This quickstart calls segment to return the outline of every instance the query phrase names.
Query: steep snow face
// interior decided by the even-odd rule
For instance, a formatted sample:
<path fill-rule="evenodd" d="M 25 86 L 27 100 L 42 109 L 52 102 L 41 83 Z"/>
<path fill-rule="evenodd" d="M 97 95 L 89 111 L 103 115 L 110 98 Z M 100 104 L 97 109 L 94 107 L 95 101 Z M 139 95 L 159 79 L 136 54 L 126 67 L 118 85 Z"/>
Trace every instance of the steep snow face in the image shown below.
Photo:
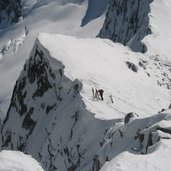
<path fill-rule="evenodd" d="M 170 61 L 171 57 L 171 50 L 170 46 L 171 42 L 171 34 L 170 30 L 171 26 L 171 4 L 171 0 L 155 0 L 150 4 L 151 11 L 149 15 L 150 19 L 151 31 L 152 29 L 152 34 L 148 35 L 143 41 L 148 47 L 148 52 L 146 53 L 150 54 L 150 55 L 155 53 L 159 55 L 161 59 L 168 60 Z"/>
<path fill-rule="evenodd" d="M 5 170 L 14 171 L 43 171 L 42 167 L 32 158 L 29 156 L 27 156 L 20 152 L 12 151 L 1 151 L 0 154 L 0 171 L 7 171 Z"/>
<path fill-rule="evenodd" d="M 151 31 L 149 25 L 149 19 L 148 14 L 150 11 L 150 4 L 151 0 L 141 0 L 137 1 L 133 0 L 112 0 L 114 1 L 110 1 L 109 7 L 104 24 L 99 34 L 99 37 L 111 39 L 112 41 L 121 43 L 125 45 L 128 45 L 132 50 L 141 52 L 145 52 L 147 50 L 146 49 L 145 45 L 141 43 L 141 40 L 147 35 L 152 32 Z"/>
<path fill-rule="evenodd" d="M 26 63 L 16 83 L 7 115 L 2 126 L 2 149 L 7 149 L 20 150 L 31 155 L 42 164 L 45 169 L 49 171 L 55 170 L 86 171 L 99 171 L 104 164 L 126 150 L 129 150 L 138 154 L 142 153 L 147 154 L 151 152 L 150 147 L 158 143 L 161 137 L 158 131 L 165 132 L 169 138 L 170 129 L 166 123 L 170 123 L 170 114 L 161 114 L 147 118 L 139 119 L 146 116 L 150 112 L 169 107 L 169 100 L 168 91 L 163 87 L 158 86 L 154 76 L 149 77 L 150 73 L 149 66 L 141 61 L 142 54 L 134 54 L 130 50 L 108 40 L 94 39 L 78 39 L 73 37 L 60 35 L 40 34 Z M 103 99 L 98 95 L 93 94 L 92 88 L 97 90 L 104 89 Z M 129 111 L 139 113 L 135 113 L 124 115 Z M 164 125 L 161 121 L 165 121 Z M 137 119 L 138 115 L 141 118 Z"/>
<path fill-rule="evenodd" d="M 20 17 L 21 17 L 21 0 L 15 0 L 9 1 L 11 0 L 1 0 L 0 3 L 0 29 L 1 29 L 8 26 L 12 23 L 14 23 L 18 22 Z"/>

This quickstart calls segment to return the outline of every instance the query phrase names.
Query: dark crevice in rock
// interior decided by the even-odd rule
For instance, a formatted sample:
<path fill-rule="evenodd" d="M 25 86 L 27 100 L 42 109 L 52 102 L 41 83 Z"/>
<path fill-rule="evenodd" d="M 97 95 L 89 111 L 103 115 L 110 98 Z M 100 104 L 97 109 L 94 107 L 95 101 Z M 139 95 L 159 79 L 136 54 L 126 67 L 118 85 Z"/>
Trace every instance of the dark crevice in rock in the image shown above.
<path fill-rule="evenodd" d="M 93 164 L 92 171 L 99 171 L 101 169 L 102 165 L 100 162 L 99 157 L 98 155 L 95 155 L 93 160 Z"/>
<path fill-rule="evenodd" d="M 12 135 L 10 134 L 12 134 L 10 130 L 8 128 L 5 133 L 6 134 L 2 136 L 2 145 L 0 146 L 5 147 L 10 146 L 11 140 Z M 11 149 L 12 149 L 12 148 L 11 147 Z"/>
<path fill-rule="evenodd" d="M 54 105 L 48 105 L 46 108 L 46 113 L 48 114 L 56 105 L 57 104 L 52 104 Z"/>
<path fill-rule="evenodd" d="M 159 130 L 165 133 L 171 134 L 171 129 L 170 128 L 166 128 L 158 127 L 157 130 Z"/>
<path fill-rule="evenodd" d="M 31 136 L 32 131 L 33 131 L 36 124 L 36 120 L 35 122 L 31 117 L 32 113 L 33 114 L 34 109 L 32 106 L 30 109 L 23 120 L 22 127 L 27 130 L 29 130 L 29 132 L 27 136 L 27 138 L 30 134 Z"/>

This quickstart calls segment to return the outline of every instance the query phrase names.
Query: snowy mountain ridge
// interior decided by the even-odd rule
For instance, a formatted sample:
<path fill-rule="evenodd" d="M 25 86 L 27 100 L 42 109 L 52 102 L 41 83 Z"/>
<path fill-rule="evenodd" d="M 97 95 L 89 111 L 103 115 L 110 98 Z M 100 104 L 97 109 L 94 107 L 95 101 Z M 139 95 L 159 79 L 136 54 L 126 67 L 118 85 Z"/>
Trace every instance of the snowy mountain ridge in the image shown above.
<path fill-rule="evenodd" d="M 24 1 L 23 4 L 24 13 L 28 13 L 25 18 L 15 25 L 13 25 L 4 30 L 0 31 L 0 71 L 4 74 L 0 74 L 0 79 L 4 81 L 0 85 L 1 90 L 0 95 L 1 99 L 0 106 L 1 119 L 3 120 L 7 112 L 11 98 L 13 89 L 16 81 L 21 71 L 26 59 L 29 57 L 29 54 L 35 41 L 36 37 L 39 32 L 45 32 L 58 33 L 70 35 L 76 35 L 79 37 L 95 37 L 98 33 L 100 29 L 104 19 L 105 14 L 103 14 L 97 18 L 88 23 L 83 27 L 80 26 L 82 21 L 86 14 L 86 11 L 88 6 L 87 2 L 79 4 L 71 3 L 65 3 L 65 5 L 56 1 L 47 1 L 43 0 L 39 1 L 30 0 L 28 1 Z M 91 13 L 92 15 L 89 14 L 90 17 L 96 15 L 95 13 Z M 71 20 L 73 22 L 67 22 Z M 4 79 L 8 77 L 10 79 Z M 45 4 L 42 6 L 43 2 Z"/>
<path fill-rule="evenodd" d="M 31 155 L 48 171 L 60 170 L 75 171 L 141 170 L 170 170 L 169 159 L 171 131 L 170 124 L 170 92 L 171 84 L 169 34 L 170 18 L 164 15 L 170 16 L 170 0 L 140 1 L 103 1 L 81 1 L 28 0 L 22 2 L 22 20 L 12 26 L 7 24 L 8 28 L 0 30 L 0 74 L 0 90 L 0 110 L 2 122 L 1 137 L 0 141 L 2 149 L 18 150 Z M 122 39 L 121 43 L 130 47 L 136 51 L 147 52 L 144 54 L 132 52 L 129 48 L 106 39 L 94 38 L 99 32 L 103 24 L 108 3 L 109 7 L 103 27 L 100 34 L 108 32 L 107 22 L 116 23 L 109 28 L 114 31 L 117 38 Z M 154 159 L 161 159 L 163 165 L 155 163 Z M 42 33 L 37 36 L 38 32 L 50 32 Z M 128 162 L 122 164 L 128 158 Z M 122 18 L 124 22 L 120 24 Z M 136 163 L 141 160 L 140 164 Z"/>

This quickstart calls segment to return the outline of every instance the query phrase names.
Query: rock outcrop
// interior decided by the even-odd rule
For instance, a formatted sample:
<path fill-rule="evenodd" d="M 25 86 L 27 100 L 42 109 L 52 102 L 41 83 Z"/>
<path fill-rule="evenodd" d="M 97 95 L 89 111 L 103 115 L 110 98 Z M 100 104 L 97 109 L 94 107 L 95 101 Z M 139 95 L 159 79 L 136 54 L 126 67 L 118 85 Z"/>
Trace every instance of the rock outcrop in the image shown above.
<path fill-rule="evenodd" d="M 151 33 L 151 31 L 149 23 L 149 19 L 148 15 L 150 11 L 150 4 L 152 0 L 137 0 L 139 1 L 133 0 L 111 0 L 110 3 L 109 7 L 104 24 L 98 36 L 102 38 L 107 38 L 115 42 L 118 42 L 123 44 L 129 46 L 132 50 L 140 52 L 144 52 L 148 49 L 146 47 L 141 41 L 144 37 L 145 36 Z"/>
<path fill-rule="evenodd" d="M 0 28 L 3 28 L 13 23 L 17 23 L 18 22 L 20 17 L 21 17 L 21 5 L 22 7 L 21 2 L 22 4 L 21 0 L 1 0 L 0 3 Z"/>

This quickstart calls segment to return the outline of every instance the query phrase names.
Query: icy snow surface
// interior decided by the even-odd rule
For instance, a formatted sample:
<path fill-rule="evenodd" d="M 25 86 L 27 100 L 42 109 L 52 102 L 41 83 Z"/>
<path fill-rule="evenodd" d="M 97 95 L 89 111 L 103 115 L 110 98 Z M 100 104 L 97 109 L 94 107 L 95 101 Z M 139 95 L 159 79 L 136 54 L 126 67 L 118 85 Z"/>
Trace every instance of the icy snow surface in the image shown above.
<path fill-rule="evenodd" d="M 151 78 L 143 68 L 139 66 L 139 62 L 143 58 L 143 54 L 133 53 L 127 48 L 119 44 L 113 43 L 109 40 L 95 39 L 78 39 L 73 37 L 61 35 L 51 35 L 45 33 L 38 36 L 41 44 L 49 51 L 51 56 L 62 62 L 65 67 L 64 74 L 72 80 L 76 79 L 80 80 L 83 84 L 83 89 L 81 93 L 87 106 L 88 110 L 96 114 L 96 117 L 106 119 L 110 119 L 117 118 L 128 112 L 136 112 L 143 116 L 147 116 L 151 113 L 156 113 L 162 108 L 167 108 L 169 104 L 169 96 L 166 89 L 157 85 L 155 81 Z M 104 89 L 104 101 L 94 101 L 92 98 L 92 88 L 97 89 Z M 138 67 L 138 71 L 135 72 L 129 69 L 126 63 L 127 61 L 131 62 Z M 112 103 L 110 97 L 112 96 L 114 103 Z M 150 61 L 148 58 L 149 62 L 154 62 Z"/>
<path fill-rule="evenodd" d="M 0 171 L 43 171 L 42 167 L 38 164 L 38 162 L 34 160 L 31 156 L 27 156 L 20 152 L 14 151 L 1 151 L 0 154 Z"/>
<path fill-rule="evenodd" d="M 155 152 L 145 155 L 138 155 L 131 153 L 127 151 L 124 152 L 119 155 L 111 161 L 107 163 L 106 164 L 100 171 L 129 171 L 127 170 L 134 171 L 145 171 L 143 170 L 150 171 L 167 171 L 171 170 L 171 165 L 169 161 L 170 159 L 171 148 L 171 144 L 170 141 L 164 140 L 163 139 L 160 143 L 160 146 L 158 146 Z"/>

